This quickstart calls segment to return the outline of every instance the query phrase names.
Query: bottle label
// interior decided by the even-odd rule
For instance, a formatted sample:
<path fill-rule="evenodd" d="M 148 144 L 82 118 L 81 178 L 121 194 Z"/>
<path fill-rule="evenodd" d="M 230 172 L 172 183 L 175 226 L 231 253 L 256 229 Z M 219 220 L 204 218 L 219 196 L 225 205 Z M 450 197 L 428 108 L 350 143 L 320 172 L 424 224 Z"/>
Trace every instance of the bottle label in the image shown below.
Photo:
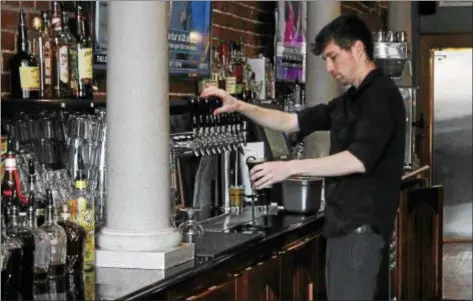
<path fill-rule="evenodd" d="M 92 65 L 93 60 L 92 59 L 93 57 L 92 52 L 93 54 L 92 48 L 81 48 L 83 49 L 79 49 L 78 57 L 79 67 L 78 65 L 79 73 L 79 80 L 90 79 L 92 79 L 93 75 L 93 63 Z"/>
<path fill-rule="evenodd" d="M 16 170 L 16 159 L 12 158 L 6 158 L 5 161 L 5 170 L 10 171 Z"/>
<path fill-rule="evenodd" d="M 78 61 L 77 63 L 78 55 L 77 48 L 72 46 L 69 50 L 70 58 L 69 71 L 70 69 L 70 86 L 74 93 L 74 95 L 77 95 L 78 85 Z"/>
<path fill-rule="evenodd" d="M 227 77 L 226 80 L 226 91 L 230 94 L 235 94 L 236 90 L 236 78 L 232 76 L 233 77 Z"/>
<path fill-rule="evenodd" d="M 25 66 L 21 66 L 20 68 L 19 66 L 20 80 L 21 88 L 25 90 L 39 90 L 40 88 L 40 72 L 39 67 Z"/>
<path fill-rule="evenodd" d="M 75 184 L 75 187 L 78 189 L 86 189 L 87 187 L 87 181 L 85 180 L 77 180 Z"/>
<path fill-rule="evenodd" d="M 68 46 L 60 46 L 58 52 L 59 73 L 60 81 L 66 84 L 70 83 L 69 82 L 69 74 L 68 53 Z"/>
<path fill-rule="evenodd" d="M 212 72 L 211 76 L 211 80 L 217 82 L 218 85 L 219 76 L 219 73 L 215 72 Z"/>
<path fill-rule="evenodd" d="M 83 197 L 79 197 L 77 200 L 77 211 L 79 215 L 86 211 L 87 207 L 87 199 L 86 199 Z"/>
<path fill-rule="evenodd" d="M 78 199 L 79 206 L 77 222 L 85 229 L 87 233 L 86 238 L 85 247 L 84 264 L 89 265 L 93 265 L 95 260 L 95 224 L 94 209 L 87 209 L 81 210 L 81 198 Z"/>
<path fill-rule="evenodd" d="M 52 78 L 51 80 L 52 74 L 52 61 L 51 44 L 50 42 L 46 42 L 44 46 L 44 68 L 45 77 L 44 82 L 47 86 L 52 84 Z"/>

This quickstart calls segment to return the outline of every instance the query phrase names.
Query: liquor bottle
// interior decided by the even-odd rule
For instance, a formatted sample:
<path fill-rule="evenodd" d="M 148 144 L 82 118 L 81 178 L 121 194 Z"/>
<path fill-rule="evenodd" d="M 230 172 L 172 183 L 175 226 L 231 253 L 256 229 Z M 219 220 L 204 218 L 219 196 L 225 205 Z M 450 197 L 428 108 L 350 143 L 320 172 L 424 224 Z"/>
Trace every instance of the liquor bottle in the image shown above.
<path fill-rule="evenodd" d="M 85 293 L 85 284 L 84 273 L 73 273 L 75 274 L 70 274 L 66 275 L 66 295 L 67 299 L 65 300 L 93 300 L 95 299 L 95 295 L 92 296 L 92 298 L 86 298 Z"/>
<path fill-rule="evenodd" d="M 28 187 L 27 191 L 28 195 L 34 192 L 35 198 L 36 221 L 38 226 L 40 226 L 44 223 L 45 217 L 45 213 L 47 206 L 44 193 L 40 189 L 40 187 L 37 180 L 37 176 L 33 159 L 28 159 Z"/>
<path fill-rule="evenodd" d="M 35 249 L 34 236 L 23 224 L 19 223 L 18 216 L 18 209 L 16 206 L 12 206 L 12 214 L 10 218 L 10 223 L 8 226 L 8 233 L 11 237 L 16 238 L 22 242 L 22 257 L 20 271 L 20 276 L 22 283 L 21 291 L 24 299 L 26 300 L 30 300 L 34 297 L 31 294 L 33 279 L 33 273 L 34 255 Z"/>
<path fill-rule="evenodd" d="M 49 268 L 49 276 L 53 278 L 56 277 L 61 277 L 65 275 L 66 254 L 67 248 L 67 237 L 65 232 L 63 228 L 57 224 L 55 214 L 55 207 L 53 201 L 52 193 L 50 189 L 46 189 L 46 198 L 48 203 L 45 223 L 39 228 L 45 231 L 48 235 L 50 239 L 51 245 L 50 243 L 51 249 L 50 250 L 51 258 Z"/>
<path fill-rule="evenodd" d="M 17 191 L 15 188 L 12 195 L 11 200 L 12 207 L 15 207 L 18 212 L 17 221 L 22 225 L 24 225 L 26 221 L 26 214 L 27 204 L 17 195 Z"/>
<path fill-rule="evenodd" d="M 85 17 L 82 11 L 82 6 L 77 5 L 76 13 L 77 31 L 77 55 L 78 77 L 78 85 L 77 98 L 92 98 L 93 66 L 93 52 L 90 38 L 87 31 Z"/>
<path fill-rule="evenodd" d="M 56 69 L 52 72 L 57 74 L 55 75 L 56 81 L 53 83 L 55 91 L 55 95 L 58 97 L 70 97 L 72 93 L 70 85 L 71 81 L 70 74 L 71 72 L 69 62 L 69 52 L 70 46 L 67 41 L 62 29 L 63 24 L 61 9 L 60 5 L 58 1 L 52 1 L 52 9 L 51 24 L 53 32 L 53 36 L 54 42 L 56 46 L 56 51 L 55 55 L 56 59 Z"/>
<path fill-rule="evenodd" d="M 85 229 L 80 225 L 70 220 L 71 215 L 69 205 L 67 204 L 62 204 L 60 207 L 60 213 L 58 223 L 64 229 L 67 236 L 67 245 L 66 268 L 66 273 L 70 274 L 80 272 L 82 272 L 84 267 L 85 245 L 87 233 Z"/>
<path fill-rule="evenodd" d="M 54 96 L 54 91 L 53 87 L 52 74 L 53 53 L 54 41 L 51 36 L 49 30 L 50 25 L 49 24 L 48 15 L 46 11 L 41 11 L 41 17 L 35 17 L 33 23 L 34 21 L 34 27 L 37 31 L 36 39 L 35 43 L 37 47 L 37 54 L 39 63 L 40 73 L 40 98 L 50 98 Z"/>
<path fill-rule="evenodd" d="M 78 161 L 78 169 L 75 181 L 76 188 L 74 192 L 70 203 L 75 207 L 75 217 L 72 218 L 87 231 L 85 244 L 84 267 L 84 271 L 92 270 L 95 264 L 95 216 L 94 199 L 89 194 L 87 188 L 87 180 L 84 172 L 84 168 L 82 156 L 79 154 Z"/>
<path fill-rule="evenodd" d="M 47 279 L 48 271 L 50 263 L 51 257 L 51 243 L 49 235 L 44 231 L 37 226 L 35 205 L 36 207 L 35 197 L 35 193 L 33 190 L 29 195 L 29 199 L 28 216 L 26 226 L 33 235 L 34 239 L 35 248 L 34 252 L 33 275 L 35 281 L 42 281 Z"/>
<path fill-rule="evenodd" d="M 7 153 L 5 157 L 5 172 L 2 183 L 1 188 L 3 198 L 11 198 L 14 190 L 21 191 L 21 183 L 19 173 L 17 169 L 17 159 L 16 155 L 12 150 L 11 144 L 12 143 L 10 139 Z"/>
<path fill-rule="evenodd" d="M 72 94 L 69 96 L 73 96 L 77 97 L 78 93 L 78 60 L 77 45 L 76 47 L 77 41 L 75 37 L 71 32 L 69 28 L 69 13 L 62 11 L 62 33 L 64 40 L 67 45 L 68 49 L 68 59 L 70 79 L 70 90 Z"/>
<path fill-rule="evenodd" d="M 20 274 L 22 258 L 22 242 L 18 239 L 7 235 L 5 221 L 2 215 L 1 240 L 2 248 L 6 250 L 5 252 L 9 254 L 9 258 L 5 260 L 5 270 L 2 266 L 2 275 L 1 275 L 3 287 L 2 288 L 2 300 L 17 300 L 19 296 L 18 295 L 21 283 L 21 274 Z"/>
<path fill-rule="evenodd" d="M 17 40 L 17 53 L 13 56 L 9 62 L 10 76 L 11 95 L 13 98 L 24 99 L 35 99 L 39 98 L 40 84 L 40 72 L 37 61 L 29 52 L 29 46 L 27 34 L 27 27 L 25 14 L 23 10 L 21 10 L 19 16 L 19 22 Z"/>

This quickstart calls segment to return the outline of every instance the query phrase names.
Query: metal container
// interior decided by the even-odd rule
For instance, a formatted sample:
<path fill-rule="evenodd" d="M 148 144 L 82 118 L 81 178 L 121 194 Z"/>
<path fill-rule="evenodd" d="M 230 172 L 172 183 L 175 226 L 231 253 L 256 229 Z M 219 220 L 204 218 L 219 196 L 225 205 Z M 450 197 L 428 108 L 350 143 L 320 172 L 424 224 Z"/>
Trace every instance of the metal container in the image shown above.
<path fill-rule="evenodd" d="M 282 190 L 283 196 L 282 200 L 285 211 L 296 213 L 315 213 L 320 209 L 323 183 L 323 179 L 314 177 L 299 176 L 297 177 L 292 177 L 282 182 Z"/>

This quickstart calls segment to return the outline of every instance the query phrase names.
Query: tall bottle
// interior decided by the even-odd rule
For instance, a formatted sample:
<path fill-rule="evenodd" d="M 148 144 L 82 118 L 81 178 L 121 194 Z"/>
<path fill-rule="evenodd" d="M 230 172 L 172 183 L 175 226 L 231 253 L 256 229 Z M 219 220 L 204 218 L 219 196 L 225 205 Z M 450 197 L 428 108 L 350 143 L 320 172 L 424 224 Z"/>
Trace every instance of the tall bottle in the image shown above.
<path fill-rule="evenodd" d="M 23 251 L 22 250 L 22 242 L 17 238 L 12 237 L 7 235 L 5 222 L 2 215 L 1 240 L 2 247 L 9 256 L 6 260 L 2 258 L 5 262 L 5 268 L 2 267 L 2 300 L 17 300 L 19 296 L 18 295 L 21 285 L 21 274 L 20 274 Z"/>
<path fill-rule="evenodd" d="M 71 216 L 70 208 L 68 204 L 62 204 L 60 207 L 60 213 L 58 223 L 65 231 L 67 238 L 67 246 L 66 269 L 66 273 L 70 274 L 80 272 L 82 272 L 84 267 L 85 245 L 87 233 L 85 229 L 80 225 L 70 220 Z"/>
<path fill-rule="evenodd" d="M 16 206 L 12 206 L 12 213 L 8 227 L 8 234 L 12 237 L 21 240 L 22 244 L 22 253 L 23 253 L 20 270 L 22 285 L 21 289 L 23 298 L 30 301 L 33 297 L 31 294 L 33 279 L 33 273 L 34 255 L 35 249 L 34 236 L 23 224 L 18 222 L 18 209 Z"/>
<path fill-rule="evenodd" d="M 37 31 L 37 38 L 38 56 L 40 72 L 40 98 L 50 98 L 54 96 L 53 75 L 52 69 L 53 71 L 54 47 L 54 41 L 51 36 L 50 31 L 50 24 L 47 12 L 41 10 L 41 17 L 35 17 L 34 26 Z"/>
<path fill-rule="evenodd" d="M 93 52 L 91 44 L 91 41 L 86 28 L 86 21 L 81 6 L 77 5 L 76 15 L 77 29 L 77 55 L 78 77 L 78 83 L 77 98 L 92 98 L 93 68 Z"/>
<path fill-rule="evenodd" d="M 62 11 L 62 34 L 67 45 L 68 49 L 68 58 L 70 81 L 70 86 L 71 96 L 77 96 L 78 92 L 78 60 L 77 45 L 76 47 L 77 42 L 75 36 L 71 32 L 69 26 L 69 13 Z"/>
<path fill-rule="evenodd" d="M 95 264 L 95 215 L 94 200 L 89 194 L 87 188 L 87 180 L 84 171 L 84 166 L 82 157 L 79 153 L 78 162 L 78 169 L 75 181 L 76 188 L 73 194 L 70 204 L 72 204 L 72 208 L 77 208 L 73 212 L 75 221 L 87 231 L 85 246 L 84 269 L 86 271 L 92 270 Z"/>
<path fill-rule="evenodd" d="M 55 95 L 58 97 L 69 97 L 72 95 L 71 88 L 70 68 L 69 61 L 69 52 L 70 46 L 64 35 L 62 30 L 63 22 L 60 4 L 58 1 L 52 1 L 52 9 L 51 24 L 53 32 L 53 36 L 54 42 L 56 46 L 56 51 L 55 55 L 56 59 L 56 70 L 52 71 L 56 73 L 56 81 L 53 83 L 55 87 Z"/>
<path fill-rule="evenodd" d="M 48 203 L 45 223 L 39 228 L 44 231 L 48 234 L 51 244 L 50 243 L 51 249 L 50 250 L 51 258 L 49 268 L 49 276 L 53 278 L 56 277 L 61 277 L 65 275 L 65 271 L 67 244 L 67 237 L 65 232 L 63 228 L 57 224 L 56 220 L 55 211 L 55 207 L 53 201 L 52 193 L 50 189 L 46 189 L 46 198 Z"/>
<path fill-rule="evenodd" d="M 47 206 L 44 193 L 40 189 L 40 185 L 38 185 L 37 176 L 33 159 L 28 159 L 28 186 L 27 191 L 28 195 L 34 192 L 35 198 L 36 221 L 38 226 L 41 226 L 44 222 L 45 218 L 45 214 Z"/>
<path fill-rule="evenodd" d="M 40 84 L 40 72 L 37 60 L 29 52 L 29 45 L 27 33 L 27 26 L 25 14 L 23 10 L 21 10 L 19 16 L 19 20 L 17 40 L 17 53 L 13 56 L 9 62 L 10 76 L 10 83 L 11 95 L 13 98 L 24 99 L 35 99 L 39 98 Z"/>
<path fill-rule="evenodd" d="M 33 273 L 35 281 L 41 281 L 47 279 L 48 272 L 51 259 L 51 242 L 48 234 L 37 226 L 35 204 L 36 206 L 35 197 L 35 193 L 33 190 L 29 195 L 29 199 L 28 216 L 26 226 L 34 237 L 34 241 L 35 247 L 34 254 Z"/>

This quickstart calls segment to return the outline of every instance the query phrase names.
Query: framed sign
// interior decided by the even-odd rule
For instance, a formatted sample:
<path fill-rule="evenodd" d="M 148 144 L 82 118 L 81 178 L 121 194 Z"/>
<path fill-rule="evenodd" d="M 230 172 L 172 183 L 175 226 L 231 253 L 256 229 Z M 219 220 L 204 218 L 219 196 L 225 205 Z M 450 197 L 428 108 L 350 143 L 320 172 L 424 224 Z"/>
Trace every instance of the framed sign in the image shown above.
<path fill-rule="evenodd" d="M 168 1 L 168 40 L 169 72 L 171 77 L 194 78 L 210 78 L 211 74 L 211 55 L 210 51 L 211 35 L 211 4 L 210 0 L 204 1 Z M 107 29 L 108 1 L 95 1 L 93 8 L 94 12 L 93 24 L 94 46 L 95 51 L 94 64 L 106 66 L 107 60 Z"/>
<path fill-rule="evenodd" d="M 275 56 L 276 80 L 282 82 L 292 82 L 305 83 L 306 55 L 307 18 L 307 4 L 306 0 L 298 0 L 294 1 L 284 0 L 279 0 L 276 18 L 276 49 Z"/>

